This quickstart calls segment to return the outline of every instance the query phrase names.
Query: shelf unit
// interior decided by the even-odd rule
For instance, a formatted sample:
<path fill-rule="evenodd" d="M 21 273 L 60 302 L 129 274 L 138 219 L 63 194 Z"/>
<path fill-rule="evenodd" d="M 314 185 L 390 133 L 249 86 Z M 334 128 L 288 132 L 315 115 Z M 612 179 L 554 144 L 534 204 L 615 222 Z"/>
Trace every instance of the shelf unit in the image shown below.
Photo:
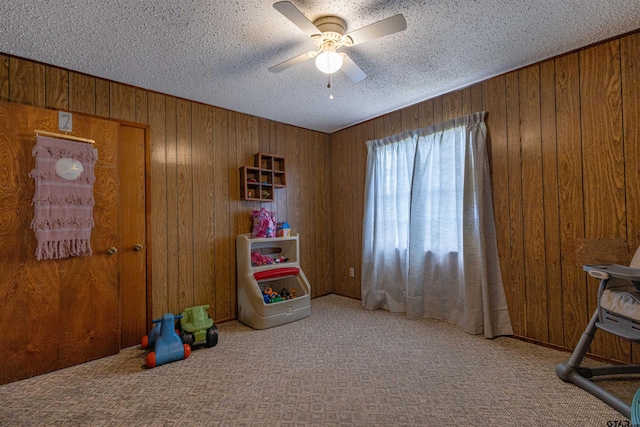
<path fill-rule="evenodd" d="M 270 202 L 275 201 L 274 194 L 275 190 L 286 187 L 285 157 L 261 153 L 254 154 L 254 162 L 253 166 L 243 166 L 239 168 L 240 172 L 240 199 L 249 201 Z"/>
<path fill-rule="evenodd" d="M 300 265 L 299 235 L 277 238 L 255 238 L 250 233 L 238 235 L 236 239 L 237 271 L 238 318 L 240 322 L 255 329 L 266 329 L 299 320 L 309 316 L 311 312 L 310 306 L 311 286 Z M 263 293 L 268 286 L 276 291 L 283 288 L 296 289 L 297 296 L 292 299 L 266 304 L 263 298 Z M 284 262 L 258 266 L 252 263 L 250 254 L 257 251 L 274 259 L 281 256 L 288 260 Z M 286 272 L 291 268 L 298 270 L 294 273 Z M 264 278 L 264 273 L 275 273 L 269 276 Z M 283 275 L 278 273 L 284 271 Z"/>

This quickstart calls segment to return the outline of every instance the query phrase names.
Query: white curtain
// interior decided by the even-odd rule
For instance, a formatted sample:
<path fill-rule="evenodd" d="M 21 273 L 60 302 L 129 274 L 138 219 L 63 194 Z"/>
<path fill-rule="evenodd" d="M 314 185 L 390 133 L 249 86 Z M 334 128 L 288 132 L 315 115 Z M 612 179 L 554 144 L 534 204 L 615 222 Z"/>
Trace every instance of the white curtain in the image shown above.
<path fill-rule="evenodd" d="M 368 149 L 363 230 L 362 302 L 364 307 L 371 310 L 381 308 L 394 312 L 405 312 L 410 319 L 429 317 L 457 324 L 470 334 L 484 334 L 487 338 L 513 334 L 502 283 L 497 250 L 486 145 L 486 130 L 483 111 L 429 127 L 367 142 Z"/>

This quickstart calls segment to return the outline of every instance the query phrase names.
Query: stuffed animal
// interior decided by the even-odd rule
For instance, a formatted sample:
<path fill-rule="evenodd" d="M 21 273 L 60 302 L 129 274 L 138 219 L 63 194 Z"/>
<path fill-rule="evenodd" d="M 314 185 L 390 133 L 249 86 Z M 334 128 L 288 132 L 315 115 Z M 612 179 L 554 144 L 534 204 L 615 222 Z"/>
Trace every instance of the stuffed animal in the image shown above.
<path fill-rule="evenodd" d="M 274 260 L 270 257 L 266 256 L 259 252 L 255 251 L 251 253 L 251 259 L 252 263 L 258 266 L 270 264 L 274 263 Z"/>

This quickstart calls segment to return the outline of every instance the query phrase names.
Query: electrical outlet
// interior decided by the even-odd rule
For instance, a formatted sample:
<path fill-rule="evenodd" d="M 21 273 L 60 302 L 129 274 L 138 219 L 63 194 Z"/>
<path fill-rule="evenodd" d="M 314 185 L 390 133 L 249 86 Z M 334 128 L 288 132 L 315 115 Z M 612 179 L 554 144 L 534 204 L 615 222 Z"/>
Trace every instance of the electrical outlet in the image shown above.
<path fill-rule="evenodd" d="M 355 275 L 354 268 L 349 268 L 349 273 L 350 277 L 354 277 Z"/>

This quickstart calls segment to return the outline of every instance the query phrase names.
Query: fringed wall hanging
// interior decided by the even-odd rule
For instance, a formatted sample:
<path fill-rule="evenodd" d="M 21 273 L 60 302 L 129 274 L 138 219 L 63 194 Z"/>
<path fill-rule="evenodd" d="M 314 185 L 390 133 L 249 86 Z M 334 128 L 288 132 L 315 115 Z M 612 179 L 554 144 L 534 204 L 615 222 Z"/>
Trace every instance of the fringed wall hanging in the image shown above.
<path fill-rule="evenodd" d="M 94 226 L 93 211 L 94 204 L 93 185 L 95 181 L 94 166 L 97 159 L 97 150 L 90 144 L 37 135 L 37 140 L 32 152 L 35 159 L 35 167 L 29 175 L 35 180 L 35 192 L 33 200 L 34 216 L 31 226 L 35 233 L 37 244 L 35 255 L 37 260 L 58 259 L 77 256 L 88 256 L 92 254 L 90 242 L 91 231 Z"/>

